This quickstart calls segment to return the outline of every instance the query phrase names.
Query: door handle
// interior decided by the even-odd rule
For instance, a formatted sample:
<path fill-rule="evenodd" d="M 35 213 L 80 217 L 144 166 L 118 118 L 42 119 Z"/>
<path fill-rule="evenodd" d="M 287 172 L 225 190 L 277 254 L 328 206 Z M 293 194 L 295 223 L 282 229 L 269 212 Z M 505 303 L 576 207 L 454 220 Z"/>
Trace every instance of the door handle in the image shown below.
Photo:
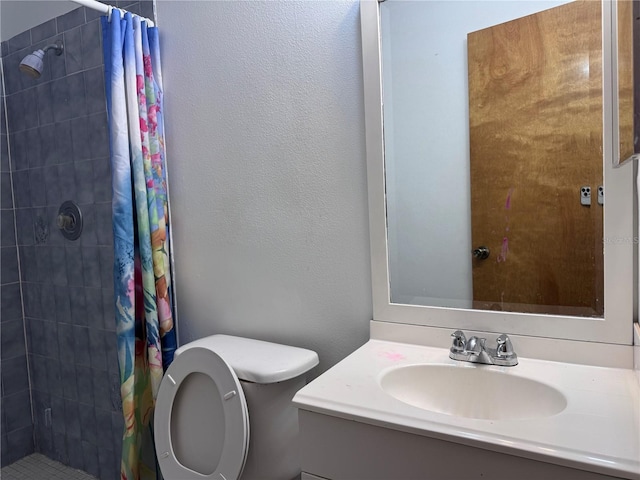
<path fill-rule="evenodd" d="M 482 260 L 483 260 L 489 257 L 490 253 L 490 251 L 488 247 L 484 246 L 480 246 L 472 251 L 473 256 L 477 259 Z"/>

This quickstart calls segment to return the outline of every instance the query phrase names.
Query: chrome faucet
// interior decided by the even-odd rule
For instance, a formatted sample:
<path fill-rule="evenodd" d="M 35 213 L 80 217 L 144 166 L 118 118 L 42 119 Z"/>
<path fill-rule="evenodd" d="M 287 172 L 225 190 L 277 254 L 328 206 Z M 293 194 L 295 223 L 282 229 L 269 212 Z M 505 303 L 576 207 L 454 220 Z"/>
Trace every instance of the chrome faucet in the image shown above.
<path fill-rule="evenodd" d="M 512 343 L 506 334 L 502 334 L 496 338 L 496 349 L 485 347 L 486 339 L 473 336 L 467 340 L 466 336 L 460 329 L 450 335 L 453 339 L 449 357 L 455 360 L 484 364 L 504 366 L 514 366 L 518 364 L 517 356 L 513 349 Z"/>

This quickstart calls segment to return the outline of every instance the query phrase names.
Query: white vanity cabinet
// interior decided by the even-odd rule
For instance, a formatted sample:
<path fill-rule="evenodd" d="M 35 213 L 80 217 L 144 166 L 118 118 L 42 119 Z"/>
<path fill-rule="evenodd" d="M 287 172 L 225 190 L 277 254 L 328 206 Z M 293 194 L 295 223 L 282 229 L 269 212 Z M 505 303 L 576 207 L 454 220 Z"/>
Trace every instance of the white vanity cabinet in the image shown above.
<path fill-rule="evenodd" d="M 301 480 L 458 480 L 462 479 L 523 480 L 601 480 L 619 478 L 556 465 L 468 446 L 455 443 L 304 410 L 299 410 L 299 416 L 303 474 Z"/>

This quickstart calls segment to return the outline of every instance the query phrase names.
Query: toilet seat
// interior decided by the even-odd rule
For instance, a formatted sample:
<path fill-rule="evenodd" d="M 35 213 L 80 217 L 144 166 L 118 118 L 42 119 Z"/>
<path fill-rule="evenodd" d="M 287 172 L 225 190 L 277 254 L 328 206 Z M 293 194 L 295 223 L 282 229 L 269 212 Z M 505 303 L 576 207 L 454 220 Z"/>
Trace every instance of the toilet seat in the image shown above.
<path fill-rule="evenodd" d="M 166 480 L 235 480 L 241 475 L 247 456 L 249 440 L 249 422 L 246 402 L 240 382 L 232 369 L 219 355 L 207 348 L 193 347 L 177 356 L 166 372 L 157 395 L 154 423 L 155 448 L 161 472 Z"/>

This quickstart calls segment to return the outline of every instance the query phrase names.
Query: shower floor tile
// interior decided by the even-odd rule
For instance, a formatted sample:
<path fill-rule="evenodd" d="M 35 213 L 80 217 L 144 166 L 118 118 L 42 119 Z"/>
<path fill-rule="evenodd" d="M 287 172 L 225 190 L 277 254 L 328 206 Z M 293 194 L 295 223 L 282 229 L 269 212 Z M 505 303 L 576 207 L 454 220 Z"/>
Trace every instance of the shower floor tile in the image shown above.
<path fill-rule="evenodd" d="M 85 472 L 77 470 L 50 459 L 43 455 L 36 453 L 23 458 L 12 464 L 5 467 L 0 470 L 0 478 L 3 480 L 96 480 L 96 478 Z"/>

